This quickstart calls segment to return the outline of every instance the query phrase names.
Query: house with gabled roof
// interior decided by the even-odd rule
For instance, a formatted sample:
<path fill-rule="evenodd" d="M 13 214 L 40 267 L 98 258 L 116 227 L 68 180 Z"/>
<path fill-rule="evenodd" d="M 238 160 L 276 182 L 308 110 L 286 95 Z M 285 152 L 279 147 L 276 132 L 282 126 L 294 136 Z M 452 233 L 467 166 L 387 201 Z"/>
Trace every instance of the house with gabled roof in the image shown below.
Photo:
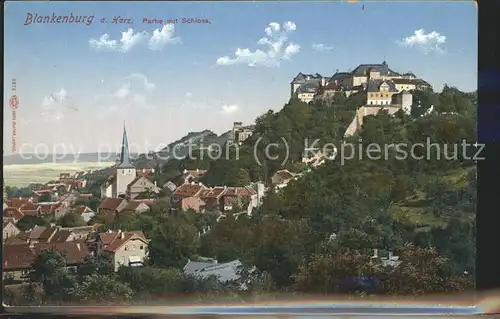
<path fill-rule="evenodd" d="M 139 194 L 147 192 L 152 192 L 156 194 L 161 193 L 161 188 L 157 187 L 156 182 L 151 181 L 148 177 L 144 176 L 137 176 L 135 179 L 130 182 L 127 186 L 127 196 L 129 199 L 133 199 L 137 197 Z"/>
<path fill-rule="evenodd" d="M 271 183 L 273 184 L 276 189 L 281 189 L 287 186 L 289 182 L 297 177 L 297 174 L 295 174 L 286 169 L 281 169 L 283 170 L 278 170 L 271 178 Z"/>
<path fill-rule="evenodd" d="M 181 185 L 177 188 L 173 194 L 173 198 L 172 198 L 174 202 L 179 202 L 184 198 L 192 197 L 196 197 L 203 189 L 207 189 L 208 188 L 201 183 L 189 182 L 191 183 L 185 183 Z"/>
<path fill-rule="evenodd" d="M 154 201 L 152 200 L 130 200 L 124 207 L 120 213 L 125 214 L 139 214 L 149 210 Z"/>
<path fill-rule="evenodd" d="M 3 241 L 7 240 L 8 238 L 12 238 L 18 236 L 21 231 L 14 225 L 16 224 L 11 221 L 8 221 L 4 220 L 3 223 Z"/>
<path fill-rule="evenodd" d="M 84 243 L 78 242 L 63 242 L 61 243 L 45 243 L 29 244 L 7 245 L 3 246 L 3 254 L 2 258 L 3 266 L 3 273 L 4 283 L 7 284 L 18 281 L 23 280 L 27 274 L 32 268 L 32 264 L 37 256 L 42 252 L 48 250 L 54 250 L 60 252 L 65 256 L 67 267 L 74 268 L 80 264 L 88 253 L 88 248 Z"/>
<path fill-rule="evenodd" d="M 87 206 L 83 205 L 80 205 L 80 206 L 73 208 L 72 212 L 81 216 L 85 222 L 86 223 L 88 223 L 92 217 L 93 217 L 97 214 L 92 209 Z"/>
<path fill-rule="evenodd" d="M 103 200 L 98 208 L 98 213 L 99 215 L 110 216 L 114 216 L 118 213 L 127 205 L 127 201 L 123 198 L 117 197 L 108 197 Z"/>
<path fill-rule="evenodd" d="M 112 258 L 115 271 L 118 271 L 120 266 L 142 266 L 144 263 L 147 256 L 147 246 L 149 241 L 141 231 L 125 232 L 119 231 L 110 231 L 103 233 L 99 233 L 96 240 L 96 254 L 106 254 Z"/>
<path fill-rule="evenodd" d="M 317 73 L 313 74 L 308 74 L 300 72 L 299 72 L 290 83 L 291 87 L 291 98 L 295 97 L 300 86 L 304 84 L 308 81 L 314 80 L 315 83 L 321 84 L 325 84 L 328 80 L 328 78 L 324 77 L 320 74 Z"/>
<path fill-rule="evenodd" d="M 393 100 L 393 96 L 399 92 L 397 89 L 395 84 L 393 80 L 369 79 L 367 85 L 367 105 L 391 105 Z"/>
<path fill-rule="evenodd" d="M 199 178 L 206 174 L 209 171 L 207 170 L 200 169 L 190 170 L 184 169 L 183 173 L 180 179 L 184 183 L 198 182 Z"/>
<path fill-rule="evenodd" d="M 3 214 L 3 220 L 8 219 L 13 222 L 16 223 L 23 217 L 25 216 L 21 211 L 19 208 L 11 207 L 7 207 L 9 208 L 4 209 Z"/>

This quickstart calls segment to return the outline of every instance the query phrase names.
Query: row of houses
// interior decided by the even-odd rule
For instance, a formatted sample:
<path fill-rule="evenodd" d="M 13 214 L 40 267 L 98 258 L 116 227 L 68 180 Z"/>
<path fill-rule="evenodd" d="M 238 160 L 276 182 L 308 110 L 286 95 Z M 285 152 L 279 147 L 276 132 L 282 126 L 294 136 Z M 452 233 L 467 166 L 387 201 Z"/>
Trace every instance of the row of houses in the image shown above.
<path fill-rule="evenodd" d="M 81 264 L 87 256 L 107 255 L 115 271 L 121 266 L 142 266 L 147 258 L 147 246 L 149 241 L 141 231 L 129 232 L 116 231 L 96 232 L 96 226 L 91 226 L 68 228 L 62 228 L 57 226 L 43 227 L 37 226 L 31 230 L 20 234 L 13 240 L 3 243 L 3 278 L 15 282 L 22 280 L 32 268 L 33 261 L 44 250 L 55 250 L 65 255 L 69 267 L 75 267 Z"/>
<path fill-rule="evenodd" d="M 62 217 L 70 212 L 76 213 L 82 216 L 85 222 L 87 222 L 96 214 L 93 210 L 87 206 L 82 205 L 74 207 L 75 202 L 80 199 L 88 200 L 93 195 L 87 194 L 80 194 L 75 192 L 54 198 L 57 201 L 43 202 L 38 202 L 36 197 L 22 198 L 14 198 L 4 201 L 3 206 L 3 222 L 11 222 L 15 224 L 22 218 L 25 216 L 45 216 L 49 215 L 57 219 Z"/>

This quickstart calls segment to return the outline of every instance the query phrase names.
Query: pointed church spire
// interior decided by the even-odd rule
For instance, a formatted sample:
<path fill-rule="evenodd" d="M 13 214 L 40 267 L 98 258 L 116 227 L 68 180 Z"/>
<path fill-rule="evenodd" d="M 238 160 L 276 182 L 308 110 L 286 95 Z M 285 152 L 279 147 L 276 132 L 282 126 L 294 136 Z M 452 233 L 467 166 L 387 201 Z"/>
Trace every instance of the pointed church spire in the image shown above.
<path fill-rule="evenodd" d="M 134 167 L 132 163 L 130 161 L 130 155 L 128 139 L 125 125 L 125 121 L 124 120 L 124 125 L 122 141 L 120 157 L 120 164 L 117 166 L 120 168 L 132 168 Z"/>

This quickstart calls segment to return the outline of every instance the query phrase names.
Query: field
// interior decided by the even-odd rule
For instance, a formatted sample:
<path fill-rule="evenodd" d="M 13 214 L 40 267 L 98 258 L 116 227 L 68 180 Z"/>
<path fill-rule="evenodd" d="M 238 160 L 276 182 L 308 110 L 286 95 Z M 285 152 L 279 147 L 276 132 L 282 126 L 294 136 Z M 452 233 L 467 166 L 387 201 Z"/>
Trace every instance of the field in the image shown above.
<path fill-rule="evenodd" d="M 106 162 L 102 163 L 88 162 L 84 163 L 62 163 L 58 164 L 52 163 L 36 164 L 14 165 L 4 165 L 4 179 L 5 185 L 19 187 L 26 186 L 32 183 L 45 183 L 58 178 L 60 173 L 72 173 L 86 169 L 96 169 L 111 166 L 115 163 Z"/>

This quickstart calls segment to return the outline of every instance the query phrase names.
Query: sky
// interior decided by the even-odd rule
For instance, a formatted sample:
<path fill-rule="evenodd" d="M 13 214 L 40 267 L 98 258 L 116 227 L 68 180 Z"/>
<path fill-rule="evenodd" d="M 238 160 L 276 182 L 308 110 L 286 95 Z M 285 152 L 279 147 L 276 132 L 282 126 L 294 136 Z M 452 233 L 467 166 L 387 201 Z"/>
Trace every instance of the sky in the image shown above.
<path fill-rule="evenodd" d="M 5 2 L 4 127 L 4 155 L 12 153 L 15 139 L 15 152 L 31 153 L 35 152 L 68 153 L 118 150 L 125 121 L 132 149 L 142 152 L 157 149 L 191 132 L 209 129 L 219 134 L 231 129 L 234 121 L 252 124 L 257 117 L 270 109 L 280 110 L 290 97 L 290 81 L 300 72 L 331 76 L 337 71 L 350 71 L 360 64 L 380 63 L 385 60 L 395 72 L 411 71 L 431 84 L 438 91 L 446 83 L 465 91 L 475 90 L 477 85 L 477 10 L 472 2 L 237 2 L 48 2 Z M 16 94 L 19 99 L 14 135 L 12 109 L 8 106 L 12 91 L 12 78 L 16 83 Z M 52 23 L 37 23 L 44 15 L 54 19 Z M 68 23 L 58 16 L 72 16 L 73 23 Z"/>

